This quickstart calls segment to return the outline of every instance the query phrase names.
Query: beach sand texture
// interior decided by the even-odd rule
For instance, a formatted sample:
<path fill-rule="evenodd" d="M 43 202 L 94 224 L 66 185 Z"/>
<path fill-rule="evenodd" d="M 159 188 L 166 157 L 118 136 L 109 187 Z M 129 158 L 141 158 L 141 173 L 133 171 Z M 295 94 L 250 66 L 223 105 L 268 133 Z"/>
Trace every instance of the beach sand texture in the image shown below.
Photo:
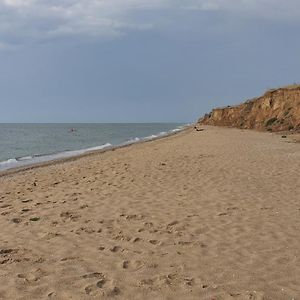
<path fill-rule="evenodd" d="M 97 153 L 74 160 L 6 175 L 0 178 L 0 299 L 211 299 L 300 299 L 300 144 L 291 142 L 291 138 L 283 139 L 280 135 L 251 131 L 203 126 L 206 130 L 199 132 L 190 129 L 170 137 L 101 153 Z"/>

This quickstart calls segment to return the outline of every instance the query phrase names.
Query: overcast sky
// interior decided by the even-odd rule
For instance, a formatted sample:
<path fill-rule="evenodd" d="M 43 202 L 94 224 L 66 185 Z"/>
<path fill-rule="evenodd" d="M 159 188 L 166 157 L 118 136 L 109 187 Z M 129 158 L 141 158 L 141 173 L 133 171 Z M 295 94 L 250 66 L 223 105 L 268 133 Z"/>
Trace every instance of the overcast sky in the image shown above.
<path fill-rule="evenodd" d="M 0 122 L 149 122 L 153 121 L 178 122 L 191 122 L 214 107 L 238 103 L 261 94 L 267 89 L 300 81 L 300 0 L 106 0 L 0 0 Z"/>

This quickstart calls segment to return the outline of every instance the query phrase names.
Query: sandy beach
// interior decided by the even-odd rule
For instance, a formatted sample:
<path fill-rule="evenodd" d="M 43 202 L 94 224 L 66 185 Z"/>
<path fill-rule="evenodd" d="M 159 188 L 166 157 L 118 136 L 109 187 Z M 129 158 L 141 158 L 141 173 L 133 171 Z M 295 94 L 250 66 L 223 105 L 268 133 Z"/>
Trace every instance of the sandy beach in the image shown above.
<path fill-rule="evenodd" d="M 40 167 L 0 176 L 0 299 L 205 299 L 209 300 L 228 299 L 300 299 L 300 144 L 292 141 L 292 137 L 282 139 L 281 135 L 245 130 L 203 126 L 205 130 L 197 132 L 191 129 L 166 138 Z"/>

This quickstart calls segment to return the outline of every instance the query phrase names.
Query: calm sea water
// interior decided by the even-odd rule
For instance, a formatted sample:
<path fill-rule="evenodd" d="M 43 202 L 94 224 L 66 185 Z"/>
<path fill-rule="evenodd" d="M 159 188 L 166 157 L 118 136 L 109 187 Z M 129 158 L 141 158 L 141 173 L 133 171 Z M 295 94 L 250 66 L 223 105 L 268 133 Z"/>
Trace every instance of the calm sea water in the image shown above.
<path fill-rule="evenodd" d="M 137 142 L 143 139 L 149 139 L 165 135 L 173 131 L 177 131 L 182 128 L 183 124 L 173 123 L 148 123 L 138 124 L 133 124 L 0 124 L 0 170 L 2 170 L 44 161 L 81 154 L 90 151 L 127 143 Z"/>

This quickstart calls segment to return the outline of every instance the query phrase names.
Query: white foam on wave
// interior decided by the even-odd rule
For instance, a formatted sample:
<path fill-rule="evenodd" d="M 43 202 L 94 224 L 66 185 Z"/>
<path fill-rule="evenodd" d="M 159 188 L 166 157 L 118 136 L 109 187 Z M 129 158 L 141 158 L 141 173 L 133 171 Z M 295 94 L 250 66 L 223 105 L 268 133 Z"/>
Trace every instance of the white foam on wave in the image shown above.
<path fill-rule="evenodd" d="M 100 146 L 98 146 L 85 149 L 85 152 L 95 151 L 104 149 L 110 147 L 112 147 L 112 144 L 108 143 L 105 144 Z"/>
<path fill-rule="evenodd" d="M 131 139 L 127 141 L 120 145 L 127 145 L 135 143 L 141 141 L 147 141 L 152 140 L 165 136 L 167 136 L 174 133 L 181 131 L 189 125 L 183 125 L 171 130 L 170 130 L 166 132 L 164 131 L 160 132 L 157 134 L 155 134 L 148 136 L 140 138 L 137 138 Z"/>
<path fill-rule="evenodd" d="M 152 136 L 148 136 L 142 139 L 146 140 L 150 140 L 154 139 L 158 137 L 158 135 L 150 135 Z"/>
<path fill-rule="evenodd" d="M 17 163 L 18 162 L 14 157 L 13 159 L 9 159 L 5 161 L 0 162 L 0 166 L 4 166 Z"/>
<path fill-rule="evenodd" d="M 0 170 L 7 170 L 12 168 L 21 167 L 28 165 L 44 162 L 71 157 L 94 151 L 101 150 L 113 146 L 109 143 L 106 143 L 106 144 L 89 148 L 78 150 L 67 151 L 50 154 L 41 155 L 27 156 L 22 157 L 18 158 L 9 159 L 5 161 L 0 162 Z"/>
<path fill-rule="evenodd" d="M 141 139 L 137 137 L 130 139 L 121 144 L 122 145 L 128 145 L 136 143 L 140 141 Z"/>

